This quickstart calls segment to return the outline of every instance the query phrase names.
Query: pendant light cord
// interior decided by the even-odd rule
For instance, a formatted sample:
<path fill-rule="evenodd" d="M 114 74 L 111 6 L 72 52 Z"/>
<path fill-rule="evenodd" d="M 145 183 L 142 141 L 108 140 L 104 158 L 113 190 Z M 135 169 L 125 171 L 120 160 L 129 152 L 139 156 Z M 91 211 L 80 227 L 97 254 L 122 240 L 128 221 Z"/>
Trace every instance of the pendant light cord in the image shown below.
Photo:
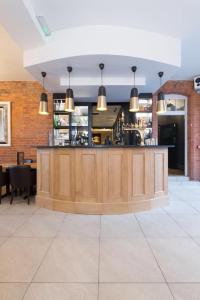
<path fill-rule="evenodd" d="M 103 87 L 103 75 L 102 74 L 103 70 L 101 68 L 101 84 Z"/>
<path fill-rule="evenodd" d="M 160 79 L 160 89 L 162 85 L 162 78 L 164 74 L 163 72 L 159 72 L 158 75 Z"/>
<path fill-rule="evenodd" d="M 46 76 L 46 72 L 41 72 L 42 78 L 43 91 L 45 89 L 44 82 Z"/>
<path fill-rule="evenodd" d="M 134 89 L 135 87 L 135 71 L 134 73 Z"/>
<path fill-rule="evenodd" d="M 69 90 L 70 88 L 70 71 L 69 73 Z"/>

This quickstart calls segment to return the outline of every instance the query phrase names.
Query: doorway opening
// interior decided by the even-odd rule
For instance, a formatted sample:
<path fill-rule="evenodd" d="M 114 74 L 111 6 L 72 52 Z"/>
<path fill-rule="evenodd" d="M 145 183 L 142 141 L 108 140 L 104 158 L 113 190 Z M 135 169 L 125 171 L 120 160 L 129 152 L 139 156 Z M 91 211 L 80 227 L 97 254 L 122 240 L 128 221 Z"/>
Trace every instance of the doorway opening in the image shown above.
<path fill-rule="evenodd" d="M 173 145 L 174 147 L 168 149 L 168 161 L 169 175 L 180 175 L 184 176 L 185 166 L 185 159 L 184 161 L 185 153 L 185 129 L 184 122 L 185 124 L 184 116 L 165 116 L 161 115 L 163 116 L 158 116 L 158 141 L 160 145 Z"/>
<path fill-rule="evenodd" d="M 181 95 L 166 95 L 167 111 L 164 113 L 158 114 L 158 143 L 161 145 L 172 145 L 173 147 L 168 149 L 168 161 L 169 175 L 182 176 L 187 176 L 188 169 L 187 148 L 187 98 Z"/>

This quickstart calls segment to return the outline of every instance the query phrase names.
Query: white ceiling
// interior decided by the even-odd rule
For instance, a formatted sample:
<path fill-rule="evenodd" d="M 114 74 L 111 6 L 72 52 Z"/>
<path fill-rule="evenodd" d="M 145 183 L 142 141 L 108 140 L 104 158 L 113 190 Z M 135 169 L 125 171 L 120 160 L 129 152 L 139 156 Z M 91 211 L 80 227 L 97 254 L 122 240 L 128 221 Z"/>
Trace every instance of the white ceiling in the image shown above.
<path fill-rule="evenodd" d="M 131 65 L 137 65 L 136 81 L 140 92 L 153 92 L 159 87 L 157 72 L 164 71 L 163 82 L 170 79 L 191 79 L 200 72 L 200 62 L 199 58 L 200 48 L 200 40 L 198 36 L 200 4 L 200 0 L 169 0 L 164 2 L 160 0 L 100 0 L 41 0 L 0 0 L 0 22 L 15 41 L 24 51 L 25 57 L 31 57 L 34 63 L 26 64 L 27 68 L 36 79 L 40 80 L 40 71 L 47 71 L 46 87 L 52 92 L 64 92 L 66 88 L 61 82 L 66 82 L 66 65 L 72 65 L 74 69 L 72 75 L 72 84 L 76 98 L 81 101 L 96 99 L 99 82 L 99 76 L 98 63 L 105 62 L 104 82 L 107 87 L 107 93 L 110 101 L 127 101 L 129 97 L 133 75 L 130 70 Z M 161 56 L 169 53 L 170 48 L 175 49 L 169 41 L 169 49 L 163 50 L 160 43 L 149 43 L 145 48 L 146 53 L 141 51 L 141 57 L 132 55 L 115 55 L 109 51 L 109 47 L 121 48 L 122 40 L 119 32 L 118 46 L 112 35 L 109 36 L 106 30 L 110 26 L 117 29 L 124 28 L 144 30 L 144 34 L 159 33 L 158 38 L 162 38 L 167 41 L 169 36 L 181 42 L 181 50 L 180 55 L 181 65 L 169 63 L 161 57 L 157 60 L 148 58 L 146 54 L 153 56 L 160 46 Z M 89 26 L 94 30 L 99 26 L 105 26 L 105 35 L 108 35 L 106 53 L 96 53 L 91 46 L 91 52 L 86 55 L 69 55 L 66 51 L 66 56 L 60 55 L 63 50 L 62 39 L 69 48 L 73 42 L 73 28 L 85 28 Z M 36 19 L 37 14 L 44 16 L 52 32 L 52 36 L 48 39 L 41 32 Z M 126 45 L 129 50 L 143 44 L 142 35 L 141 31 L 141 38 L 136 39 L 130 34 Z M 85 30 L 85 34 L 81 37 L 76 45 L 79 54 L 86 45 L 87 35 Z M 100 48 L 105 41 L 95 30 L 97 34 L 93 36 L 96 46 Z M 9 80 L 18 80 L 18 75 L 14 72 Z M 2 51 L 0 51 L 0 61 L 3 60 Z M 4 66 L 0 79 L 6 70 Z M 143 79 L 144 84 L 140 84 Z"/>
<path fill-rule="evenodd" d="M 0 24 L 0 81 L 21 80 L 33 80 L 33 78 L 26 69 L 23 68 L 23 53 L 22 49 L 19 48 L 13 40 L 4 29 Z"/>
<path fill-rule="evenodd" d="M 164 2 L 160 0 L 125 0 L 121 1 L 111 0 L 75 0 L 71 1 L 65 0 L 31 0 L 36 15 L 44 15 L 52 31 L 55 31 L 67 28 L 74 27 L 92 25 L 108 25 L 132 27 L 177 37 L 182 36 L 182 37 L 193 28 L 194 19 L 193 22 L 188 22 L 188 18 L 194 17 L 199 15 L 199 0 L 168 0 Z"/>

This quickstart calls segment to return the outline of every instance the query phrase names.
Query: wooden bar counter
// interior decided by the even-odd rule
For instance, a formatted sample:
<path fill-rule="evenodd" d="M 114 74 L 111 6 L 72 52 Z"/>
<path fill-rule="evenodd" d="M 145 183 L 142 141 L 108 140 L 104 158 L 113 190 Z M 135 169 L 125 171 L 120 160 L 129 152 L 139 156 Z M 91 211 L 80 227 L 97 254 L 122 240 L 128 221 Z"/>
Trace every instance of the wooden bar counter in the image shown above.
<path fill-rule="evenodd" d="M 168 150 L 167 146 L 143 146 L 139 147 L 129 146 L 124 146 L 66 147 L 46 146 L 48 147 L 38 147 L 37 156 L 37 192 L 36 201 L 39 206 L 55 210 L 74 213 L 93 214 L 112 214 L 148 210 L 155 207 L 160 207 L 166 205 L 168 198 Z"/>

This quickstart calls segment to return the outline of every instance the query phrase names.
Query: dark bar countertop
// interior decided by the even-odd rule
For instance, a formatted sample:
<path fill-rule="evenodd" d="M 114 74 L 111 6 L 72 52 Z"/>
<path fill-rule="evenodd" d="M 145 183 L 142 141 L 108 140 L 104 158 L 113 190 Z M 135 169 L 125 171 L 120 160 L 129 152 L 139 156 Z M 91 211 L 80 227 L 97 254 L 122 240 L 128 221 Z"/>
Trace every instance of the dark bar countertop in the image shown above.
<path fill-rule="evenodd" d="M 170 148 L 175 146 L 171 145 L 90 145 L 84 146 L 86 145 L 72 145 L 58 146 L 60 145 L 52 146 L 47 145 L 45 146 L 32 146 L 39 149 L 50 148 L 60 149 L 67 148 L 84 148 L 82 149 L 89 148 L 98 148 L 102 149 L 107 148 L 167 148 L 165 147 Z"/>

